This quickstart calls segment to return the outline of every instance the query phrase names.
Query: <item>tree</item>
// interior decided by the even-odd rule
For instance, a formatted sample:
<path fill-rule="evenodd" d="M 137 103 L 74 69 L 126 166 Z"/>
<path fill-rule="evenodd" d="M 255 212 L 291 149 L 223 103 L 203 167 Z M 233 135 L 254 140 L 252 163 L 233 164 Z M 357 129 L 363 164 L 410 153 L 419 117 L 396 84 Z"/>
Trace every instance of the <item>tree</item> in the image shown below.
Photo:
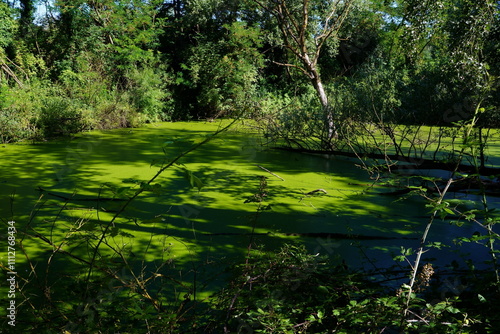
<path fill-rule="evenodd" d="M 222 0 L 206 1 L 174 0 L 164 4 L 159 14 L 166 20 L 164 33 L 161 37 L 159 49 L 176 77 L 169 87 L 172 91 L 176 118 L 212 118 L 238 110 L 247 109 L 256 90 L 263 55 L 259 53 L 261 42 L 259 24 L 251 21 L 246 15 L 249 11 L 245 2 L 234 0 Z"/>
<path fill-rule="evenodd" d="M 11 78 L 16 81 L 18 85 L 22 86 L 21 82 L 16 76 L 9 66 L 6 64 L 7 57 L 5 49 L 11 46 L 14 40 L 15 32 L 17 28 L 17 24 L 13 17 L 14 15 L 13 10 L 7 6 L 8 5 L 0 1 L 0 84 L 2 84 L 5 76 L 6 79 Z"/>
<path fill-rule="evenodd" d="M 260 30 L 254 27 L 249 27 L 243 22 L 236 22 L 224 25 L 225 35 L 217 41 L 206 40 L 206 36 L 198 37 L 198 45 L 191 48 L 192 53 L 187 63 L 190 73 L 191 82 L 198 86 L 197 103 L 199 108 L 197 117 L 216 117 L 234 112 L 240 113 L 250 110 L 250 106 L 255 102 L 255 95 L 258 72 L 262 65 L 262 54 L 257 50 L 260 45 L 259 36 Z"/>
<path fill-rule="evenodd" d="M 410 78 L 407 85 L 401 89 L 404 98 L 407 112 L 418 111 L 417 120 L 433 124 L 457 121 L 457 115 L 449 117 L 450 107 L 459 104 L 467 107 L 468 111 L 459 111 L 459 118 L 470 116 L 473 110 L 471 105 L 489 96 L 494 83 L 489 72 L 495 73 L 494 60 L 488 56 L 488 39 L 492 37 L 495 19 L 498 15 L 498 5 L 492 0 L 477 1 L 469 0 L 452 1 L 448 0 L 430 1 L 404 0 L 397 6 L 400 13 L 399 26 L 394 30 L 398 32 L 393 40 L 389 56 L 398 63 L 397 67 L 408 71 Z"/>
<path fill-rule="evenodd" d="M 329 39 L 339 39 L 339 33 L 355 1 L 351 0 L 342 1 L 338 0 L 324 1 L 306 0 L 286 1 L 288 0 L 268 1 L 254 0 L 258 5 L 274 17 L 278 26 L 281 36 L 282 47 L 289 51 L 296 62 L 280 63 L 280 65 L 296 68 L 308 78 L 316 92 L 324 111 L 325 119 L 325 124 L 328 129 L 328 140 L 336 135 L 333 112 L 329 105 L 328 98 L 322 82 L 318 62 L 322 49 Z"/>
<path fill-rule="evenodd" d="M 14 37 L 14 33 L 17 25 L 13 17 L 13 11 L 4 3 L 0 1 L 0 57 L 4 56 L 3 55 L 3 50 L 9 46 L 12 42 Z"/>
<path fill-rule="evenodd" d="M 21 0 L 20 3 L 20 13 L 21 15 L 19 28 L 20 26 L 20 31 L 21 35 L 25 35 L 28 32 L 29 28 L 33 22 L 35 8 L 33 0 Z"/>

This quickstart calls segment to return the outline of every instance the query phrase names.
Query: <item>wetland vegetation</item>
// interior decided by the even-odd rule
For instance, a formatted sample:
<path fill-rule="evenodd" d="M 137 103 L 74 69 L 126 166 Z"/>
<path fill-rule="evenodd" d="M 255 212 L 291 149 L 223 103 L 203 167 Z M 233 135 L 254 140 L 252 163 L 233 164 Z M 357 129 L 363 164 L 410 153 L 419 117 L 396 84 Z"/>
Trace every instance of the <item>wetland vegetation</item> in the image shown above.
<path fill-rule="evenodd" d="M 27 1 L 0 1 L 0 219 L 2 223 L 0 267 L 5 278 L 0 286 L 2 332 L 81 333 L 494 333 L 499 320 L 500 271 L 498 259 L 500 174 L 499 53 L 500 9 L 497 1 L 257 0 L 233 1 Z"/>

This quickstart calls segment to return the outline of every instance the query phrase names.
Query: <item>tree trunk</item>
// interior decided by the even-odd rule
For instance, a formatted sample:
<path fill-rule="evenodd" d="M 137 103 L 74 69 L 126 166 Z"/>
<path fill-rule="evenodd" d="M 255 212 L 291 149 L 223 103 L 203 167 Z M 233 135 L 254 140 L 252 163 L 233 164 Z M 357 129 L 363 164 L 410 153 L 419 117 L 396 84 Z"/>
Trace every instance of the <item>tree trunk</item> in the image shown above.
<path fill-rule="evenodd" d="M 321 103 L 323 110 L 325 118 L 325 128 L 328 132 L 328 137 L 326 143 L 329 143 L 332 138 L 337 137 L 337 131 L 334 122 L 332 109 L 330 108 L 327 95 L 325 91 L 319 74 L 315 68 L 310 68 L 311 74 L 310 78 L 313 85 L 317 93 Z"/>
<path fill-rule="evenodd" d="M 318 73 L 313 73 L 311 77 L 311 80 L 320 100 L 320 102 L 323 108 L 327 108 L 328 104 L 328 99 L 322 83 Z"/>
<path fill-rule="evenodd" d="M 321 81 L 317 65 L 323 45 L 330 39 L 336 38 L 355 0 L 333 1 L 326 11 L 316 12 L 317 6 L 322 7 L 322 1 L 300 0 L 295 1 L 283 0 L 252 0 L 275 17 L 283 39 L 283 46 L 289 50 L 302 65 L 293 64 L 293 62 L 280 64 L 298 69 L 308 77 L 316 91 L 323 109 L 324 121 L 323 132 L 321 136 L 322 144 L 325 149 L 330 148 L 332 139 L 338 136 L 334 120 L 333 110 L 329 105 L 327 96 Z M 313 13 L 309 12 L 313 8 Z"/>

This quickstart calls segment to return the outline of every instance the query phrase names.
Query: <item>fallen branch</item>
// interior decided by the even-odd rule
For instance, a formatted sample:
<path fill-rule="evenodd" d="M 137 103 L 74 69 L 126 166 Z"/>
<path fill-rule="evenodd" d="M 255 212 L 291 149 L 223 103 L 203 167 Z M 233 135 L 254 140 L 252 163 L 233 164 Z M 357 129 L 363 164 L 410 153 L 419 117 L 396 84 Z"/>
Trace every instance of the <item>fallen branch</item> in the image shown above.
<path fill-rule="evenodd" d="M 95 201 L 93 202 L 100 201 L 125 201 L 128 199 L 112 198 L 76 198 L 72 196 L 67 196 L 59 195 L 54 193 L 48 192 L 44 189 L 39 186 L 37 190 L 42 192 L 46 192 L 48 195 L 62 199 L 66 201 Z"/>
<path fill-rule="evenodd" d="M 283 178 L 272 172 L 264 167 L 263 167 L 259 165 L 255 165 L 258 167 L 269 173 L 274 176 L 282 180 L 282 181 L 286 181 Z"/>
<path fill-rule="evenodd" d="M 24 86 L 23 84 L 15 74 L 5 62 L 4 61 L 1 65 L 0 63 L 0 68 L 17 83 L 20 88 L 23 88 Z"/>
<path fill-rule="evenodd" d="M 367 153 L 356 153 L 333 150 L 316 150 L 300 148 L 276 147 L 275 149 L 302 153 L 323 154 L 335 155 L 356 158 L 362 157 L 367 158 L 385 160 L 399 161 L 405 164 L 392 165 L 390 170 L 433 169 L 438 169 L 451 171 L 455 169 L 456 162 L 444 162 L 427 159 L 416 158 L 393 154 Z M 485 176 L 489 176 L 500 175 L 500 168 L 492 167 L 480 167 L 479 170 L 480 175 Z M 471 174 L 476 174 L 476 167 L 466 164 L 458 164 L 457 172 Z"/>
<path fill-rule="evenodd" d="M 311 195 L 318 192 L 323 192 L 321 193 L 328 194 L 326 193 L 328 192 L 323 189 L 317 189 L 312 191 L 311 191 L 307 193 L 304 194 L 307 195 Z"/>
<path fill-rule="evenodd" d="M 203 233 L 203 235 L 208 236 L 245 236 L 249 235 L 252 236 L 259 235 L 257 236 L 276 235 L 290 236 L 311 237 L 320 238 L 343 239 L 368 240 L 383 240 L 406 239 L 410 239 L 414 240 L 418 238 L 404 237 L 397 237 L 375 236 L 352 234 L 336 233 L 326 232 L 304 233 L 283 233 L 279 232 L 253 233 L 239 233 L 223 232 L 218 233 Z"/>

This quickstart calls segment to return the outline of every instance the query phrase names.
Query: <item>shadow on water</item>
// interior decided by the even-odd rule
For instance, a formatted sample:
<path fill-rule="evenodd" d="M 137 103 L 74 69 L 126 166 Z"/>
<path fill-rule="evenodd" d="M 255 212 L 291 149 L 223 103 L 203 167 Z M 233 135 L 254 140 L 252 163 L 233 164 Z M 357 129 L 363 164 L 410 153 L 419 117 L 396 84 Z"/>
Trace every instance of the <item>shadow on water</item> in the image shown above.
<path fill-rule="evenodd" d="M 304 242 L 310 251 L 345 261 L 350 267 L 376 269 L 389 267 L 397 264 L 391 259 L 400 252 L 400 246 L 416 248 L 428 216 L 422 200 L 413 198 L 398 202 L 397 197 L 383 194 L 378 189 L 368 187 L 372 180 L 351 161 L 337 158 L 301 154 L 262 149 L 258 135 L 227 132 L 182 159 L 184 165 L 167 171 L 155 181 L 157 191 L 143 192 L 117 219 L 106 242 L 115 249 L 120 249 L 134 260 L 135 270 L 153 272 L 162 262 L 169 262 L 161 274 L 173 276 L 188 290 L 199 280 L 196 290 L 210 292 L 223 280 L 225 267 L 235 263 L 243 263 L 249 245 L 261 244 L 273 250 L 286 242 Z M 0 217 L 4 222 L 14 218 L 21 230 L 35 206 L 41 207 L 30 226 L 35 232 L 59 243 L 67 242 L 63 249 L 88 261 L 92 258 L 91 246 L 95 244 L 100 233 L 124 202 L 107 200 L 111 198 L 125 199 L 135 191 L 141 181 L 148 181 L 160 167 L 195 142 L 202 140 L 216 128 L 214 124 L 194 123 L 176 123 L 137 129 L 125 129 L 84 134 L 73 139 L 29 145 L 11 145 L 1 148 L 4 162 L 0 168 Z M 430 241 L 444 241 L 452 246 L 452 239 L 460 235 L 472 235 L 477 229 L 470 224 L 459 229 L 445 221 L 437 221 L 431 230 Z M 43 269 L 54 248 L 37 238 L 26 238 L 23 244 L 32 262 Z M 59 270 L 71 268 L 79 275 L 85 275 L 85 265 L 59 254 L 51 262 L 54 284 L 60 279 Z M 125 264 L 109 246 L 103 245 L 98 255 L 121 271 Z M 257 213 L 257 204 L 249 201 L 259 188 L 261 177 L 266 177 L 267 183 L 262 204 L 270 209 Z M 454 247 L 444 254 L 439 252 L 439 264 L 446 265 L 453 259 L 461 260 Z M 203 182 L 201 190 L 191 188 L 184 166 Z M 470 250 L 478 261 L 486 260 L 486 250 L 471 246 Z M 170 292 L 178 298 L 180 291 L 173 288 Z M 429 251 L 427 257 L 438 256 L 436 252 Z M 14 193 L 12 208 L 8 197 Z M 42 194 L 42 201 L 36 204 Z"/>

